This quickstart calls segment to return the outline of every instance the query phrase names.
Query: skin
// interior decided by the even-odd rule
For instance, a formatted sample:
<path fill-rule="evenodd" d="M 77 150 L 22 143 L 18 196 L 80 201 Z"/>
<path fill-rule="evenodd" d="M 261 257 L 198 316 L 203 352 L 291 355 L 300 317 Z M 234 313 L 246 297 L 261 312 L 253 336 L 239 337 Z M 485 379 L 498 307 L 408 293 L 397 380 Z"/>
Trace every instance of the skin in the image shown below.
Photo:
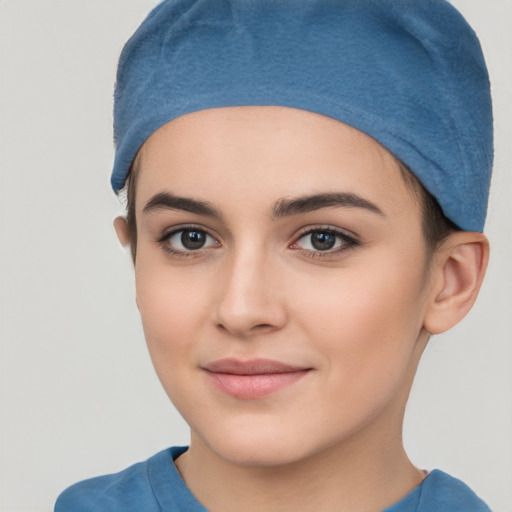
<path fill-rule="evenodd" d="M 136 212 L 138 238 L 135 269 L 138 305 L 151 358 L 165 391 L 191 428 L 191 448 L 175 462 L 191 491 L 211 511 L 379 511 L 401 499 L 426 476 L 411 464 L 403 450 L 401 431 L 405 405 L 420 357 L 431 333 L 442 332 L 459 321 L 473 305 L 487 264 L 488 246 L 483 234 L 456 233 L 432 256 L 427 253 L 421 227 L 421 209 L 416 197 L 405 185 L 394 157 L 372 138 L 340 122 L 313 113 L 282 107 L 236 107 L 203 111 L 180 117 L 156 131 L 145 143 L 137 159 Z M 214 386 L 204 366 L 227 357 L 243 361 L 264 358 L 308 369 L 303 379 L 257 400 L 232 397 Z M 317 194 L 344 194 L 345 201 L 307 210 L 283 208 L 284 202 Z M 206 203 L 211 211 L 191 212 L 154 199 L 163 193 Z M 205 246 L 189 251 L 180 243 L 183 226 L 207 233 Z M 336 237 L 335 248 L 325 251 L 313 247 L 310 229 Z M 125 220 L 120 218 L 114 222 L 121 242 L 129 242 Z"/>

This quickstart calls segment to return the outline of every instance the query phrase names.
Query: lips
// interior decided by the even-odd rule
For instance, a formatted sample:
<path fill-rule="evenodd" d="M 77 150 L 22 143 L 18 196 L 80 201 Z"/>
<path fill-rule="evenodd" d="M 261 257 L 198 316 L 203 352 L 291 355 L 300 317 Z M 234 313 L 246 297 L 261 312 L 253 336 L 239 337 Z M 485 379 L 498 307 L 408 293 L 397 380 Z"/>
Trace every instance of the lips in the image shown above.
<path fill-rule="evenodd" d="M 202 367 L 206 376 L 213 385 L 220 391 L 236 398 L 245 399 L 255 399 L 264 397 L 274 393 L 297 382 L 308 374 L 313 369 L 311 368 L 290 365 L 276 361 L 265 359 L 259 359 L 244 361 L 233 359 L 221 359 L 208 364 Z"/>

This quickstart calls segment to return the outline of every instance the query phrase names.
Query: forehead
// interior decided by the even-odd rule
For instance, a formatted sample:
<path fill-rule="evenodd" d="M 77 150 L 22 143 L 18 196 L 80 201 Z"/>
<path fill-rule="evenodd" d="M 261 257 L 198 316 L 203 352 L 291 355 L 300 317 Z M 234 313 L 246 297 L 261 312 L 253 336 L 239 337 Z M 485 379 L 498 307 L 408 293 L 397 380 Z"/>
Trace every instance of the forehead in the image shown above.
<path fill-rule="evenodd" d="M 204 110 L 180 117 L 163 126 L 148 138 L 137 157 L 137 202 L 139 210 L 149 198 L 163 190 L 220 203 L 233 198 L 255 205 L 255 196 L 261 205 L 283 197 L 333 191 L 362 194 L 391 212 L 418 207 L 418 201 L 405 184 L 396 158 L 374 139 L 356 129 L 338 121 L 316 113 L 285 107 L 259 106 L 255 107 L 233 107 Z"/>

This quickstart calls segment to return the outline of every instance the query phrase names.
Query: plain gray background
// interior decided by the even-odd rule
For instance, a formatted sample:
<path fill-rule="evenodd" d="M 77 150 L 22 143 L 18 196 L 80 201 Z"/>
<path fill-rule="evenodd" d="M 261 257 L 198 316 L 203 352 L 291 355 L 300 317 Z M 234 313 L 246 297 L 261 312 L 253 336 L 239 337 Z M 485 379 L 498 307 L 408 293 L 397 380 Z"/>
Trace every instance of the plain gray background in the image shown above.
<path fill-rule="evenodd" d="M 131 264 L 128 253 L 119 247 L 112 228 L 112 219 L 123 210 L 107 185 L 113 156 L 111 137 L 112 91 L 116 61 L 124 42 L 156 1 L 152 0 L 0 0 L 0 390 L 0 511 L 5 512 L 50 512 L 59 491 L 82 478 L 119 470 L 170 445 L 187 443 L 187 430 L 160 387 L 147 355 L 134 298 Z M 405 443 L 414 462 L 424 468 L 441 468 L 465 480 L 498 512 L 512 511 L 512 134 L 512 2 L 508 0 L 458 0 L 454 2 L 478 32 L 489 64 L 494 96 L 496 136 L 495 172 L 486 232 L 492 243 L 491 265 L 477 306 L 456 330 L 430 341 L 414 387 L 405 423 Z"/>

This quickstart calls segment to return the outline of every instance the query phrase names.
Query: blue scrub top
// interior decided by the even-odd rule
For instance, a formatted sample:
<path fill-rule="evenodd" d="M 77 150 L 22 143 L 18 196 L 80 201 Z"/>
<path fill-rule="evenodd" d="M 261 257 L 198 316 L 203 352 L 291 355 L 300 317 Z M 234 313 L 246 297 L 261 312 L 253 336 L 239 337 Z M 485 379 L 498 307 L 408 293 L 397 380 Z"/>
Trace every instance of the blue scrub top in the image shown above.
<path fill-rule="evenodd" d="M 188 447 L 173 447 L 158 453 L 146 461 L 134 465 L 116 474 L 101 476 L 77 483 L 66 490 L 59 496 L 55 506 L 54 512 L 209 512 L 194 497 L 179 474 L 173 460 L 186 451 Z M 468 487 L 462 482 L 439 470 L 433 470 L 422 483 L 397 503 L 381 512 L 491 512 L 488 506 Z"/>

